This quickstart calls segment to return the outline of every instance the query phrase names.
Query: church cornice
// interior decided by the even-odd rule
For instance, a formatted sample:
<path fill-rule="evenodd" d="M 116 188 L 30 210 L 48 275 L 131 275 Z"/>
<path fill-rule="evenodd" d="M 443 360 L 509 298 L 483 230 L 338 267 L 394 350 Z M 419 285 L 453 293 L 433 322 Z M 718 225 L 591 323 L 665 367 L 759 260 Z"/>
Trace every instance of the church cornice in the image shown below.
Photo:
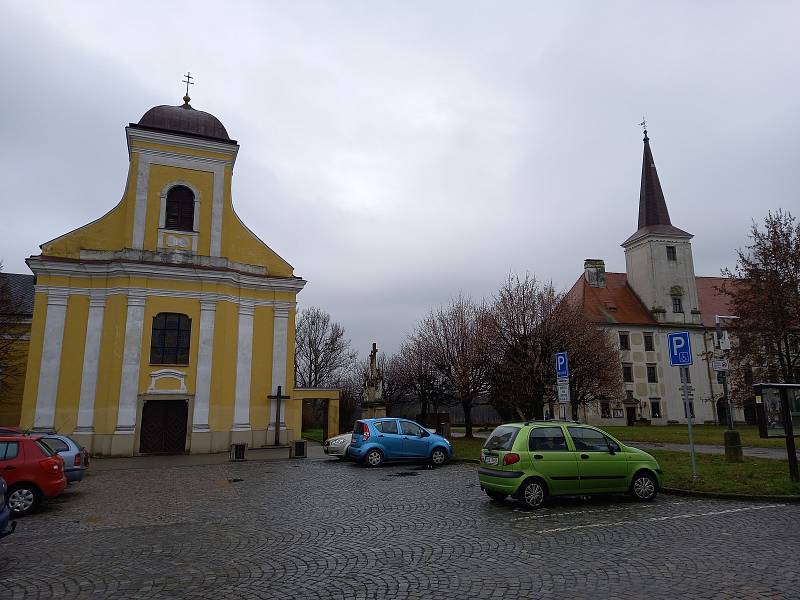
<path fill-rule="evenodd" d="M 223 143 L 211 140 L 204 140 L 189 136 L 142 129 L 128 126 L 126 130 L 129 158 L 131 158 L 133 152 L 150 155 L 193 160 L 215 164 L 234 165 L 239 149 L 238 144 Z M 227 158 L 206 157 L 189 154 L 169 152 L 135 145 L 137 141 L 154 144 L 179 147 L 208 152 L 218 153 L 226 156 Z"/>

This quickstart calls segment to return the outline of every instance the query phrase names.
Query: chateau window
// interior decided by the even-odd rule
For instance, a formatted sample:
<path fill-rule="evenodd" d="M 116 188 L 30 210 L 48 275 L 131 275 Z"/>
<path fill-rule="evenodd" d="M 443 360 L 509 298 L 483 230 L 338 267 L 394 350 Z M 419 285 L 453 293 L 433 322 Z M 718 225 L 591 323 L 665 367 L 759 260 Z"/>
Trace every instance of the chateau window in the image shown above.
<path fill-rule="evenodd" d="M 191 319 L 184 314 L 172 313 L 160 313 L 154 317 L 152 330 L 150 364 L 171 364 L 188 365 L 191 333 Z"/>
<path fill-rule="evenodd" d="M 681 296 L 672 296 L 672 303 L 673 313 L 683 313 L 682 300 Z"/>
<path fill-rule="evenodd" d="M 644 333 L 644 341 L 645 351 L 654 351 L 654 347 L 653 334 L 651 333 Z"/>
<path fill-rule="evenodd" d="M 619 335 L 620 350 L 630 350 L 629 334 L 626 332 L 620 332 Z"/>
<path fill-rule="evenodd" d="M 610 402 L 601 402 L 601 418 L 611 418 Z"/>
<path fill-rule="evenodd" d="M 648 383 L 658 383 L 657 370 L 657 366 L 654 364 L 647 364 L 647 379 Z"/>
<path fill-rule="evenodd" d="M 166 200 L 165 219 L 165 228 L 173 230 L 186 231 L 194 231 L 194 194 L 189 188 L 180 185 L 172 188 L 168 192 Z"/>
<path fill-rule="evenodd" d="M 660 407 L 660 399 L 650 399 L 651 411 L 651 418 L 655 419 L 662 418 Z"/>
<path fill-rule="evenodd" d="M 623 364 L 623 381 L 626 383 L 633 383 L 633 373 L 631 364 Z"/>
<path fill-rule="evenodd" d="M 676 255 L 676 247 L 674 246 L 666 246 L 666 250 L 667 260 L 670 261 L 675 261 L 677 260 Z"/>

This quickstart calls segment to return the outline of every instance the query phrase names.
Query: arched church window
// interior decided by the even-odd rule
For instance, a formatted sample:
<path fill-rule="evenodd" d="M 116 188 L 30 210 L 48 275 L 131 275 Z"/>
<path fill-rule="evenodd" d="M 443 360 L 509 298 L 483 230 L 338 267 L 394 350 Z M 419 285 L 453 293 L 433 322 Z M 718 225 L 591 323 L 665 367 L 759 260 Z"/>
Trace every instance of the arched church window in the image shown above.
<path fill-rule="evenodd" d="M 150 364 L 171 364 L 188 365 L 191 334 L 191 320 L 187 315 L 176 313 L 159 313 L 154 317 L 152 330 Z"/>
<path fill-rule="evenodd" d="M 194 193 L 186 186 L 179 185 L 170 189 L 167 195 L 166 201 L 165 220 L 165 228 L 174 230 L 185 231 L 194 231 Z"/>

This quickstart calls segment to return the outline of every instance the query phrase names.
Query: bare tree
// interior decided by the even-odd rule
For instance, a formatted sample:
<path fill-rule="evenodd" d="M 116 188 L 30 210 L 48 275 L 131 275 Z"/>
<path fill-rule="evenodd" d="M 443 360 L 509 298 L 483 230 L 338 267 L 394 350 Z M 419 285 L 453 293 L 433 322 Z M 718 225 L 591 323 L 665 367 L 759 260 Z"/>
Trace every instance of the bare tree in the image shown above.
<path fill-rule="evenodd" d="M 414 337 L 420 345 L 452 396 L 463 408 L 465 423 L 465 436 L 469 438 L 473 437 L 471 410 L 474 403 L 487 389 L 489 365 L 485 354 L 486 348 L 485 342 L 488 329 L 488 321 L 485 307 L 476 305 L 472 300 L 460 295 L 447 305 L 433 311 L 419 324 Z"/>
<path fill-rule="evenodd" d="M 736 339 L 729 355 L 734 366 L 732 381 L 739 399 L 752 397 L 751 382 L 751 369 L 756 372 L 757 377 L 776 382 L 793 383 L 800 381 L 800 223 L 787 211 L 779 210 L 766 216 L 763 230 L 755 223 L 750 227 L 750 245 L 737 251 L 737 264 L 734 271 L 724 270 L 723 274 L 727 279 L 721 289 L 730 299 L 730 311 L 739 319 L 730 321 L 726 325 Z"/>
<path fill-rule="evenodd" d="M 9 385 L 23 376 L 25 371 L 26 345 L 19 342 L 21 337 L 28 332 L 26 326 L 20 322 L 20 309 L 12 295 L 5 277 L 0 276 L 0 402 L 8 399 Z M 2 265 L 0 261 L 0 273 L 2 273 Z"/>
<path fill-rule="evenodd" d="M 574 306 L 563 298 L 554 314 L 556 324 L 555 328 L 558 351 L 567 351 L 569 362 L 569 379 L 571 411 L 573 420 L 578 420 L 578 406 L 592 404 L 599 400 L 621 398 L 624 394 L 624 387 L 622 379 L 622 366 L 619 354 L 608 331 L 598 327 L 586 317 L 580 307 Z"/>
<path fill-rule="evenodd" d="M 438 372 L 420 340 L 415 338 L 409 338 L 401 347 L 399 353 L 407 397 L 415 400 L 420 404 L 421 421 L 426 422 L 431 408 L 434 414 L 439 414 L 440 407 L 452 405 L 452 398 L 449 394 L 441 376 Z"/>
<path fill-rule="evenodd" d="M 345 376 L 345 372 L 352 367 L 358 353 L 351 349 L 351 341 L 345 337 L 345 331 L 339 323 L 332 322 L 330 314 L 316 307 L 311 307 L 299 312 L 296 323 L 295 372 L 295 386 L 309 388 L 330 387 Z"/>
<path fill-rule="evenodd" d="M 492 359 L 490 376 L 491 384 L 490 402 L 505 419 L 524 418 L 543 418 L 545 397 L 552 392 L 554 381 L 553 355 L 557 348 L 554 314 L 561 300 L 551 284 L 541 285 L 534 276 L 526 273 L 525 277 L 510 275 L 496 295 L 489 315 L 490 333 L 488 340 Z"/>

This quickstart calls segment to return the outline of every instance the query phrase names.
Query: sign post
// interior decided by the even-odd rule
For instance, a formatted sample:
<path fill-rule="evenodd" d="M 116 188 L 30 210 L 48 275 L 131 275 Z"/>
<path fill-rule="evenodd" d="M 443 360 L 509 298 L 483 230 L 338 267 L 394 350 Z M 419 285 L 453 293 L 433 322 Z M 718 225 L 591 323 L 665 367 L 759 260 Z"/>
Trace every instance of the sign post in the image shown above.
<path fill-rule="evenodd" d="M 688 382 L 689 380 L 689 366 L 693 364 L 689 332 L 685 331 L 682 332 L 674 332 L 668 334 L 668 346 L 671 366 L 677 366 L 681 371 L 681 375 L 684 406 L 687 417 L 688 431 L 692 469 L 692 481 L 697 480 L 696 458 L 693 440 L 692 423 L 692 412 L 689 400 Z"/>
<path fill-rule="evenodd" d="M 558 397 L 559 403 L 561 410 L 562 416 L 566 421 L 568 407 L 570 403 L 569 376 L 568 359 L 567 352 L 557 352 L 555 358 L 558 389 Z"/>

